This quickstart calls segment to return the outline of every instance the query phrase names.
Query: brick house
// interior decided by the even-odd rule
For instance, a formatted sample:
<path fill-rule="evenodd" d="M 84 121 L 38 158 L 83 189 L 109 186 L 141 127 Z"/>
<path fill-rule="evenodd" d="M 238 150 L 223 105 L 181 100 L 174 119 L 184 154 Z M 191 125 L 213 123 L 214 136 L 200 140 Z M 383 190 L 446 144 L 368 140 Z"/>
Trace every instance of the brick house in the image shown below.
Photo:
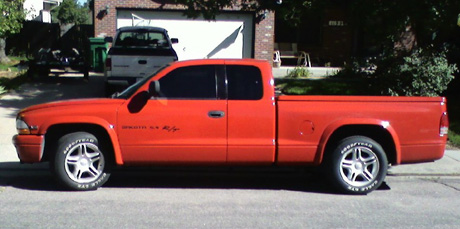
<path fill-rule="evenodd" d="M 116 29 L 124 26 L 141 25 L 146 25 L 162 27 L 167 29 L 171 38 L 179 38 L 179 43 L 174 47 L 180 59 L 221 58 L 251 58 L 272 60 L 274 41 L 274 12 L 266 12 L 262 13 L 241 11 L 237 8 L 228 9 L 222 12 L 217 16 L 215 21 L 208 21 L 201 18 L 193 19 L 183 16 L 184 8 L 180 5 L 159 0 L 128 0 L 122 1 L 94 0 L 94 23 L 95 37 L 115 36 Z"/>

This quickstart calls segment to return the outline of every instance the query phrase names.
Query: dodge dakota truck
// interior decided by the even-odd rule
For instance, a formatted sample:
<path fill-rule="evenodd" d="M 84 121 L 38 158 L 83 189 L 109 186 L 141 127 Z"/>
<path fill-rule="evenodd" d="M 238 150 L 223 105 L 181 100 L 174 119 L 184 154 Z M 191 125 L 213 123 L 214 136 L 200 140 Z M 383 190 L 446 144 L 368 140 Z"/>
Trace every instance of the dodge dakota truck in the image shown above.
<path fill-rule="evenodd" d="M 384 181 L 389 165 L 432 161 L 443 157 L 447 137 L 448 123 L 445 98 L 439 97 L 319 96 L 275 96 L 275 87 L 270 64 L 265 61 L 248 59 L 238 60 L 207 59 L 173 62 L 111 98 L 64 101 L 32 106 L 20 111 L 17 116 L 17 133 L 12 140 L 22 163 L 34 163 L 50 161 L 50 169 L 62 187 L 73 190 L 95 190 L 106 182 L 112 168 L 124 166 L 270 166 L 321 166 L 325 169 L 330 180 L 341 193 L 366 194 L 377 188 Z"/>

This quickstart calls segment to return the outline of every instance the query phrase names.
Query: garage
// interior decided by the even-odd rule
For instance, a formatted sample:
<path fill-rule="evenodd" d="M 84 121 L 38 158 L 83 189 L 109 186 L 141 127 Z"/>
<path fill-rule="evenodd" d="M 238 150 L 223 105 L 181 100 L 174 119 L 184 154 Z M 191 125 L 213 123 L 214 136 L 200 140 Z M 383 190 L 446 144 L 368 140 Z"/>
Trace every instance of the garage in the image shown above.
<path fill-rule="evenodd" d="M 252 13 L 229 12 L 225 12 L 217 16 L 215 21 L 209 21 L 202 18 L 192 19 L 185 17 L 182 12 L 178 11 L 142 10 L 117 9 L 116 28 L 127 26 L 152 26 L 161 27 L 167 29 L 170 37 L 179 39 L 179 44 L 174 44 L 179 60 L 211 58 L 250 58 L 254 57 L 254 17 Z"/>

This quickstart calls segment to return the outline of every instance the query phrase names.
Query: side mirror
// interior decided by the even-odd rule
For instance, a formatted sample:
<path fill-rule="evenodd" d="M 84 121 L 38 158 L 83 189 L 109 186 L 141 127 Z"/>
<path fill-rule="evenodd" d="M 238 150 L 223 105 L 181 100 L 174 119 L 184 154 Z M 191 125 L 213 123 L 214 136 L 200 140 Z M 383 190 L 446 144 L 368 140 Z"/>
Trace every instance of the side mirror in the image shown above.
<path fill-rule="evenodd" d="M 154 97 L 159 97 L 160 95 L 160 82 L 155 80 L 156 81 L 151 81 L 149 85 L 149 94 Z"/>
<path fill-rule="evenodd" d="M 171 42 L 172 44 L 176 44 L 179 43 L 179 39 L 177 38 L 171 38 Z"/>
<path fill-rule="evenodd" d="M 105 37 L 104 40 L 106 43 L 112 43 L 113 41 L 113 37 Z"/>

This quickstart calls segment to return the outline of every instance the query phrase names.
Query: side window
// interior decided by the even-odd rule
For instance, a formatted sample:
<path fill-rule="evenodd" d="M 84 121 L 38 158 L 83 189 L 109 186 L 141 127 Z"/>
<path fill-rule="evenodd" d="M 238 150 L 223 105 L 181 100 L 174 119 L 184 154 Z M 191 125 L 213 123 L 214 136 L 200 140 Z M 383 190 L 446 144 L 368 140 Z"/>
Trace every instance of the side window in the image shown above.
<path fill-rule="evenodd" d="M 161 97 L 165 97 L 169 99 L 217 99 L 216 75 L 215 70 L 215 66 L 210 65 L 204 66 L 189 66 L 176 69 L 166 75 L 159 80 L 160 84 Z"/>
<path fill-rule="evenodd" d="M 234 65 L 227 65 L 226 68 L 228 84 L 228 100 L 260 100 L 263 96 L 263 88 L 261 72 L 258 68 L 254 66 Z"/>

